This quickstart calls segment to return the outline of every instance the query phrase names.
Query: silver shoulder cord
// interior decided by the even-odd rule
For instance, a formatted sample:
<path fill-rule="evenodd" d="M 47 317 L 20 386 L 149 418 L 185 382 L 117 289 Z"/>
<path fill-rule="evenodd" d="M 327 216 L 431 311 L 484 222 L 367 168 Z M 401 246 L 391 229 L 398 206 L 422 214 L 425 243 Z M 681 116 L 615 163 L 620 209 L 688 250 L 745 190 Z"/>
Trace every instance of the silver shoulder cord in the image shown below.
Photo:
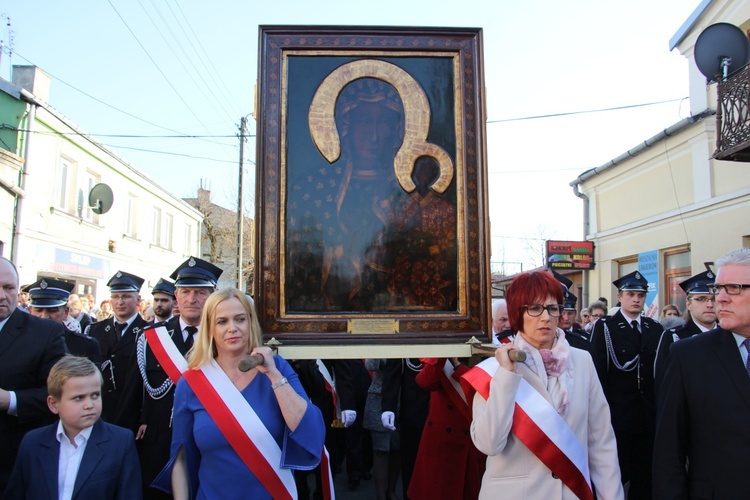
<path fill-rule="evenodd" d="M 418 365 L 414 365 L 410 360 L 410 358 L 406 358 L 406 364 L 409 369 L 415 372 L 419 373 L 423 369 L 423 365 L 424 364 L 420 363 Z"/>
<path fill-rule="evenodd" d="M 144 383 L 144 387 L 148 393 L 153 399 L 157 400 L 162 398 L 166 395 L 173 384 L 171 378 L 167 377 L 165 381 L 157 388 L 153 388 L 149 383 L 146 372 L 146 352 L 147 340 L 144 334 L 137 339 L 137 360 L 139 369 Z"/>
<path fill-rule="evenodd" d="M 611 339 L 611 335 L 606 322 L 603 322 L 605 340 L 607 348 L 608 358 L 611 358 L 614 365 L 618 370 L 629 372 L 640 366 L 640 354 L 636 355 L 636 357 L 622 365 L 619 362 L 614 350 L 614 347 Z"/>

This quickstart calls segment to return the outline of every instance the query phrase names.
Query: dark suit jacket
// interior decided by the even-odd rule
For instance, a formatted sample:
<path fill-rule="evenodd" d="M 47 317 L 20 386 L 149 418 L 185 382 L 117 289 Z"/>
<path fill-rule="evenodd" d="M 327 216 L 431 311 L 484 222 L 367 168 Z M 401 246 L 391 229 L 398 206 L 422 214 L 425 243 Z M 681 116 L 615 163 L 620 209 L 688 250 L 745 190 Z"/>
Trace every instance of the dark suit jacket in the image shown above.
<path fill-rule="evenodd" d="M 691 318 L 686 324 L 664 331 L 661 336 L 658 347 L 654 367 L 655 390 L 658 392 L 661 383 L 663 379 L 669 353 L 671 346 L 675 341 L 675 335 L 680 341 L 703 332 L 695 323 Z"/>
<path fill-rule="evenodd" d="M 125 429 L 111 425 L 99 420 L 94 426 L 82 458 L 76 479 L 72 497 L 73 500 L 84 500 L 95 499 L 100 500 L 115 499 L 130 500 L 142 498 L 140 471 L 133 433 Z M 56 437 L 57 423 L 29 432 L 22 443 L 16 464 L 3 500 L 31 499 L 38 500 L 55 500 L 59 499 L 58 484 L 58 473 L 60 445 Z"/>
<path fill-rule="evenodd" d="M 148 323 L 138 314 L 135 319 L 119 339 L 114 325 L 115 319 L 109 318 L 91 325 L 87 333 L 99 341 L 103 363 L 102 367 L 103 383 L 102 401 L 103 405 L 102 419 L 110 423 L 129 429 L 135 433 L 140 424 L 143 390 L 142 378 L 138 369 L 136 353 L 136 340 L 142 334 Z"/>
<path fill-rule="evenodd" d="M 719 328 L 673 344 L 668 359 L 664 379 L 658 395 L 657 426 L 654 449 L 653 472 L 654 498 L 665 500 L 676 498 L 702 498 L 743 499 L 750 498 L 750 484 L 747 480 L 747 467 L 750 442 L 750 380 L 734 337 L 730 332 Z"/>
<path fill-rule="evenodd" d="M 0 388 L 15 392 L 17 400 L 17 416 L 8 415 L 5 411 L 0 411 L 0 492 L 4 489 L 13 466 L 20 442 L 26 432 L 51 422 L 55 417 L 49 410 L 46 403 L 47 392 L 46 379 L 52 366 L 66 353 L 63 325 L 53 321 L 34 317 L 16 308 L 0 333 Z"/>

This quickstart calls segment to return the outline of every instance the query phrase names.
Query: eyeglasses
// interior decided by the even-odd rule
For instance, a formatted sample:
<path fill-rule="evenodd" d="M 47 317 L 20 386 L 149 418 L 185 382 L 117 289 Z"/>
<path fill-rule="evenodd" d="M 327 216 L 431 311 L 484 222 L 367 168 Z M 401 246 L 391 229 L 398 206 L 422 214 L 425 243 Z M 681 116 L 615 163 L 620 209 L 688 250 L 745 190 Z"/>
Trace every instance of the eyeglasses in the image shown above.
<path fill-rule="evenodd" d="M 605 315 L 601 314 L 598 314 L 594 313 L 596 314 L 591 314 L 591 318 L 598 319 L 599 319 Z"/>
<path fill-rule="evenodd" d="M 750 284 L 729 283 L 725 284 L 716 284 L 708 285 L 708 289 L 711 294 L 718 295 L 724 289 L 728 295 L 739 295 L 742 291 L 744 287 L 750 287 Z"/>
<path fill-rule="evenodd" d="M 523 306 L 526 310 L 529 315 L 533 317 L 541 316 L 545 309 L 551 317 L 560 317 L 563 310 L 563 304 L 552 304 L 545 306 L 541 304 L 532 304 Z"/>
<path fill-rule="evenodd" d="M 715 303 L 716 301 L 715 297 L 699 296 L 695 297 L 690 297 L 690 300 L 695 301 L 701 303 L 711 302 Z"/>

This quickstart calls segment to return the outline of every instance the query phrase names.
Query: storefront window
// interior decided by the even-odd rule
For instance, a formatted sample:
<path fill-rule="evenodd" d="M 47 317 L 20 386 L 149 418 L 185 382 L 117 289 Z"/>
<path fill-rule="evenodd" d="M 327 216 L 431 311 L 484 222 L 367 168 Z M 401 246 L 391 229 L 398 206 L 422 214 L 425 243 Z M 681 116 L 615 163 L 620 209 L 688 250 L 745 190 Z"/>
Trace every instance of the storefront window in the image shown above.
<path fill-rule="evenodd" d="M 665 277 L 664 282 L 666 286 L 664 303 L 677 306 L 681 313 L 684 313 L 686 309 L 686 295 L 678 284 L 692 275 L 690 262 L 691 254 L 689 247 L 682 247 L 664 252 L 664 267 Z"/>

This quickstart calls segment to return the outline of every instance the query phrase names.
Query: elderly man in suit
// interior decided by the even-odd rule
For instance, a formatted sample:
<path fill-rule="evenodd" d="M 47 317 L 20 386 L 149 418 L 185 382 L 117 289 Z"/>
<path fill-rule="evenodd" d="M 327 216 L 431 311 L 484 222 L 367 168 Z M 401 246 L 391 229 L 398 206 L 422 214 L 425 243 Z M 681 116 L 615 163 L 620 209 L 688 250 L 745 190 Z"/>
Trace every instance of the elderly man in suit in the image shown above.
<path fill-rule="evenodd" d="M 4 490 L 13 467 L 21 440 L 28 431 L 48 423 L 54 419 L 46 404 L 46 379 L 51 368 L 66 352 L 63 325 L 51 321 L 37 318 L 17 309 L 19 278 L 15 267 L 8 259 L 0 258 L 0 492 Z"/>
<path fill-rule="evenodd" d="M 674 343 L 671 347 L 664 378 L 658 394 L 657 423 L 653 463 L 654 497 L 663 500 L 678 498 L 750 498 L 750 485 L 747 481 L 747 458 L 750 447 L 750 367 L 747 360 L 750 343 L 750 249 L 744 248 L 730 252 L 716 261 L 718 270 L 714 284 L 708 286 L 715 295 L 719 328 Z"/>

